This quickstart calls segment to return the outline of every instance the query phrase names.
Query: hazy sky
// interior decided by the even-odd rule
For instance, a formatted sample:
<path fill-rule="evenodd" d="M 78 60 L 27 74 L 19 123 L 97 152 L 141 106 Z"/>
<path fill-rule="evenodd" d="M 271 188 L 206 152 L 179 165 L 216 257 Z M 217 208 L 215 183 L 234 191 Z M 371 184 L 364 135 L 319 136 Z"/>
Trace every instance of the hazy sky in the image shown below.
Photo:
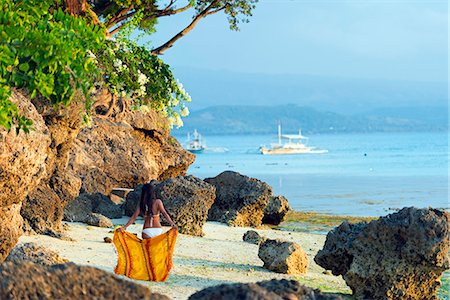
<path fill-rule="evenodd" d="M 378 78 L 435 81 L 448 81 L 448 2 L 444 0 L 435 1 L 431 0 L 402 1 L 380 0 L 376 1 L 366 0 L 345 1 L 341 0 L 260 0 L 249 24 L 242 24 L 239 32 L 230 31 L 224 14 L 211 16 L 201 21 L 193 31 L 179 41 L 161 57 L 175 69 L 185 67 L 218 70 L 227 70 L 252 73 L 289 74 L 310 74 L 349 77 Z M 174 16 L 160 20 L 157 33 L 151 37 L 153 47 L 158 45 L 169 37 L 180 30 L 181 26 L 189 23 L 190 19 Z"/>

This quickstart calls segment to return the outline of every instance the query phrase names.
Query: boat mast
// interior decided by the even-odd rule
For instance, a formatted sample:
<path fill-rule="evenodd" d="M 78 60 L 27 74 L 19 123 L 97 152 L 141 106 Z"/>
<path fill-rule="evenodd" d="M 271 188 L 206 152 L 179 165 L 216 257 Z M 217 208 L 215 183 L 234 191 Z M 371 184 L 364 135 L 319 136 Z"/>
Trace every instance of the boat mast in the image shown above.
<path fill-rule="evenodd" d="M 279 119 L 278 122 L 278 144 L 281 145 L 281 123 Z"/>

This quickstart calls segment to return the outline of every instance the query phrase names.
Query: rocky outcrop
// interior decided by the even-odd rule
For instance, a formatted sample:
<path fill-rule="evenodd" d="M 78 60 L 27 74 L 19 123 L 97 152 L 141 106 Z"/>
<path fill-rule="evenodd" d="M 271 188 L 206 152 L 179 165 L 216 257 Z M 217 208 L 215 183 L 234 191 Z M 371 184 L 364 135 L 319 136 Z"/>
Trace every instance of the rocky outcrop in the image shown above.
<path fill-rule="evenodd" d="M 313 289 L 299 284 L 298 281 L 281 279 L 282 280 L 274 280 L 252 283 L 246 283 L 224 284 L 207 288 L 197 292 L 190 296 L 188 300 L 217 300 L 240 299 L 277 300 L 289 299 L 290 300 L 337 300 L 342 298 L 338 296 L 322 294 L 319 290 Z"/>
<path fill-rule="evenodd" d="M 58 108 L 54 108 L 50 103 L 42 99 L 34 99 L 33 104 L 43 118 L 48 129 L 51 142 L 47 149 L 47 158 L 45 161 L 45 175 L 37 187 L 27 195 L 27 198 L 22 207 L 21 214 L 27 220 L 29 225 L 38 233 L 47 233 L 61 230 L 61 222 L 63 215 L 63 209 L 66 204 L 76 198 L 79 193 L 81 182 L 77 175 L 72 172 L 68 167 L 69 156 L 72 148 L 73 142 L 77 135 L 82 125 L 81 112 L 83 108 L 81 100 L 81 96 L 77 96 L 73 102 L 67 107 L 62 106 Z"/>
<path fill-rule="evenodd" d="M 142 299 L 165 300 L 170 298 L 159 294 L 154 294 L 145 286 L 122 279 L 108 272 L 88 266 L 78 266 L 71 263 L 49 266 L 38 265 L 31 262 L 24 262 L 20 264 L 16 264 L 9 262 L 0 265 L 0 277 L 2 281 L 0 285 L 0 299 L 78 299 L 82 300 L 95 299 L 118 299 L 128 300 Z"/>
<path fill-rule="evenodd" d="M 299 245 L 293 242 L 268 239 L 259 245 L 258 257 L 264 262 L 264 268 L 278 273 L 291 274 L 303 274 L 307 272 L 308 262 L 307 255 Z"/>
<path fill-rule="evenodd" d="M 285 197 L 281 196 L 271 196 L 269 199 L 268 204 L 264 210 L 264 215 L 262 221 L 265 224 L 278 225 L 283 222 L 286 218 L 288 213 L 291 209 L 288 201 Z"/>
<path fill-rule="evenodd" d="M 207 219 L 208 211 L 213 203 L 215 198 L 215 187 L 193 176 L 188 176 L 184 177 L 180 176 L 173 179 L 169 179 L 159 183 L 156 187 L 156 194 L 163 202 L 166 210 L 169 214 L 174 222 L 178 227 L 180 233 L 198 236 L 203 236 L 204 234 L 202 229 Z"/>
<path fill-rule="evenodd" d="M 226 171 L 213 178 L 209 178 L 205 179 L 206 182 L 216 187 L 216 200 L 209 211 L 208 218 L 210 220 L 226 223 L 232 226 L 246 226 L 257 227 L 261 225 L 265 209 L 268 203 L 269 198 L 272 194 L 272 190 L 270 186 L 260 180 L 242 175 L 236 172 Z"/>
<path fill-rule="evenodd" d="M 16 243 L 21 234 L 22 218 L 20 215 L 22 204 L 29 192 L 33 190 L 40 182 L 45 175 L 45 162 L 47 158 L 47 149 L 50 144 L 49 132 L 42 117 L 29 100 L 20 92 L 14 90 L 10 99 L 18 108 L 21 114 L 33 121 L 33 130 L 27 134 L 22 131 L 16 134 L 16 128 L 13 126 L 9 132 L 0 126 L 0 241 L 0 262 L 4 260 L 10 250 Z"/>
<path fill-rule="evenodd" d="M 243 241 L 254 244 L 258 245 L 262 242 L 266 240 L 267 239 L 259 235 L 259 233 L 253 230 L 248 230 L 250 231 L 245 232 L 243 236 Z"/>
<path fill-rule="evenodd" d="M 92 213 L 100 214 L 110 219 L 119 218 L 123 217 L 123 210 L 122 206 L 115 203 L 107 196 L 100 194 L 101 193 L 89 194 L 84 193 L 79 195 L 76 199 L 67 205 L 64 209 L 64 220 L 74 222 L 85 222 L 86 218 Z"/>
<path fill-rule="evenodd" d="M 449 247 L 449 213 L 433 209 L 420 209 L 409 207 L 371 222 L 352 225 L 345 222 L 335 229 L 328 233 L 324 248 L 316 254 L 315 261 L 321 266 L 332 271 L 336 275 L 342 275 L 357 299 L 434 299 L 436 291 L 440 285 L 439 279 L 444 271 L 450 268 L 448 256 Z"/>
<path fill-rule="evenodd" d="M 61 258 L 58 253 L 44 247 L 37 245 L 33 243 L 25 243 L 16 246 L 12 250 L 4 262 L 11 262 L 15 264 L 19 264 L 25 261 L 28 262 L 32 262 L 40 265 L 44 265 L 48 266 L 68 262 L 68 260 Z"/>
<path fill-rule="evenodd" d="M 93 212 L 93 207 L 92 200 L 89 194 L 80 194 L 76 199 L 68 204 L 64 209 L 64 215 L 63 220 L 71 222 L 84 222 L 89 214 Z"/>
<path fill-rule="evenodd" d="M 70 168 L 82 178 L 82 192 L 89 193 L 101 193 L 108 196 L 112 189 L 117 187 L 128 188 L 134 188 L 138 185 L 153 179 L 162 180 L 179 175 L 185 174 L 187 168 L 194 160 L 195 156 L 181 147 L 177 141 L 169 136 L 169 127 L 166 119 L 152 111 L 145 113 L 139 111 L 132 113 L 126 113 L 119 119 L 113 120 L 99 117 L 94 118 L 92 127 L 81 130 L 75 142 L 70 161 Z"/>
<path fill-rule="evenodd" d="M 113 227 L 113 225 L 112 221 L 108 218 L 100 214 L 96 213 L 91 213 L 85 218 L 84 222 L 89 225 L 108 228 Z"/>

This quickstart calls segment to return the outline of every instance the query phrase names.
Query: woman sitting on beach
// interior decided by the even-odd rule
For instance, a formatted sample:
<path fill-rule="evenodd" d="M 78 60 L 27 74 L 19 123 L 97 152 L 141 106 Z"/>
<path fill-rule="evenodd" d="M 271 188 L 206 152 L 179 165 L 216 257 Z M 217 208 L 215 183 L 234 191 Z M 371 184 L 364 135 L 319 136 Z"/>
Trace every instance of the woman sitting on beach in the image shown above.
<path fill-rule="evenodd" d="M 156 236 L 162 234 L 163 230 L 161 226 L 160 219 L 160 213 L 162 213 L 165 218 L 173 228 L 178 228 L 167 213 L 161 200 L 156 198 L 154 186 L 150 184 L 143 184 L 142 191 L 139 203 L 137 205 L 135 211 L 125 226 L 117 229 L 119 231 L 127 230 L 126 229 L 129 225 L 133 224 L 138 215 L 142 212 L 144 219 L 144 223 L 142 233 L 142 238 L 145 239 L 151 238 Z"/>

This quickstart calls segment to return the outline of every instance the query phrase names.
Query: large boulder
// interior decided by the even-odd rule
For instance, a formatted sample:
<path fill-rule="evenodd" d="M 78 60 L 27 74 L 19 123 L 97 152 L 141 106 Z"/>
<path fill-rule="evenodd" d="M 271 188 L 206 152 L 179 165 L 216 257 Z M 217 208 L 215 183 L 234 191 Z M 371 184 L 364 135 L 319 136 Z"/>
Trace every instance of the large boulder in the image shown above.
<path fill-rule="evenodd" d="M 96 213 L 90 213 L 86 218 L 84 221 L 86 224 L 99 227 L 103 227 L 108 228 L 113 227 L 113 225 L 112 221 L 108 218 L 100 214 Z"/>
<path fill-rule="evenodd" d="M 255 283 L 243 283 L 225 284 L 209 287 L 195 293 L 189 297 L 189 300 L 220 300 L 237 299 L 260 300 L 281 300 L 285 299 L 294 300 L 338 300 L 342 298 L 338 296 L 322 294 L 319 290 L 313 289 L 299 284 L 298 281 L 282 279 L 278 280 L 274 279 L 269 281 L 263 281 Z"/>
<path fill-rule="evenodd" d="M 308 259 L 306 254 L 300 246 L 294 242 L 278 240 L 268 239 L 261 243 L 259 247 L 258 256 L 264 263 L 264 268 L 278 273 L 291 274 L 303 274 L 307 272 L 308 263 Z"/>
<path fill-rule="evenodd" d="M 264 214 L 264 210 L 268 204 L 269 198 L 272 194 L 272 190 L 270 186 L 263 182 L 257 179 L 248 177 L 232 171 L 226 171 L 213 178 L 208 178 L 204 180 L 216 188 L 216 200 L 209 211 L 208 218 L 210 220 L 226 223 L 232 226 L 246 226 L 257 227 L 261 225 Z"/>
<path fill-rule="evenodd" d="M 328 233 L 324 248 L 316 254 L 315 261 L 321 266 L 332 271 L 336 275 L 342 275 L 357 299 L 434 299 L 436 290 L 440 287 L 440 278 L 443 272 L 450 268 L 448 253 L 450 247 L 449 242 L 449 216 L 448 212 L 432 209 L 419 209 L 410 207 L 368 223 L 363 223 L 352 225 L 345 222 Z"/>
<path fill-rule="evenodd" d="M 20 244 L 14 247 L 4 262 L 11 262 L 15 264 L 19 264 L 25 261 L 47 266 L 52 265 L 68 262 L 68 260 L 61 258 L 58 253 L 44 247 L 37 245 L 33 243 L 23 243 L 25 244 Z"/>
<path fill-rule="evenodd" d="M 253 230 L 249 230 L 243 234 L 243 241 L 253 244 L 259 245 L 260 243 L 265 241 L 267 239 L 258 234 L 260 233 Z"/>
<path fill-rule="evenodd" d="M 156 187 L 156 195 L 163 201 L 165 208 L 174 222 L 177 224 L 180 233 L 198 236 L 203 236 L 203 226 L 207 220 L 208 212 L 215 199 L 215 187 L 194 176 L 180 176 L 173 179 L 169 179 L 159 183 Z"/>
<path fill-rule="evenodd" d="M 283 196 L 271 196 L 269 199 L 268 204 L 264 210 L 264 215 L 262 221 L 265 224 L 278 225 L 283 222 L 286 218 L 287 214 L 291 209 L 288 200 Z"/>
<path fill-rule="evenodd" d="M 10 250 L 17 242 L 18 238 L 22 232 L 21 228 L 23 220 L 20 214 L 22 203 L 30 191 L 34 189 L 45 176 L 46 172 L 45 167 L 45 162 L 47 158 L 47 149 L 50 143 L 49 131 L 43 119 L 29 99 L 20 92 L 13 90 L 10 100 L 18 107 L 20 113 L 33 121 L 33 129 L 27 134 L 21 130 L 18 134 L 14 126 L 9 131 L 0 126 L 0 241 L 0 262 L 4 260 Z"/>
<path fill-rule="evenodd" d="M 152 294 L 150 290 L 145 286 L 122 279 L 108 272 L 88 266 L 78 266 L 71 263 L 48 266 L 44 266 L 29 262 L 25 262 L 18 264 L 8 262 L 0 265 L 0 278 L 2 278 L 0 286 L 0 299 L 99 299 L 122 299 L 127 300 L 144 299 L 165 300 L 170 298 L 159 294 Z"/>
<path fill-rule="evenodd" d="M 68 204 L 64 209 L 64 215 L 63 220 L 71 222 L 84 222 L 89 214 L 93 212 L 93 207 L 92 200 L 89 194 L 84 193 L 79 195 L 76 199 Z"/>
<path fill-rule="evenodd" d="M 156 112 L 150 111 L 146 113 L 138 111 L 124 114 L 120 119 L 103 118 L 97 117 L 93 119 L 93 125 L 80 131 L 75 141 L 71 154 L 69 165 L 73 172 L 79 175 L 82 180 L 82 192 L 89 193 L 94 193 L 98 192 L 108 196 L 114 188 L 134 188 L 138 185 L 153 179 L 162 180 L 184 174 L 189 165 L 193 163 L 195 156 L 182 148 L 177 141 L 169 136 L 169 127 L 166 119 Z"/>

